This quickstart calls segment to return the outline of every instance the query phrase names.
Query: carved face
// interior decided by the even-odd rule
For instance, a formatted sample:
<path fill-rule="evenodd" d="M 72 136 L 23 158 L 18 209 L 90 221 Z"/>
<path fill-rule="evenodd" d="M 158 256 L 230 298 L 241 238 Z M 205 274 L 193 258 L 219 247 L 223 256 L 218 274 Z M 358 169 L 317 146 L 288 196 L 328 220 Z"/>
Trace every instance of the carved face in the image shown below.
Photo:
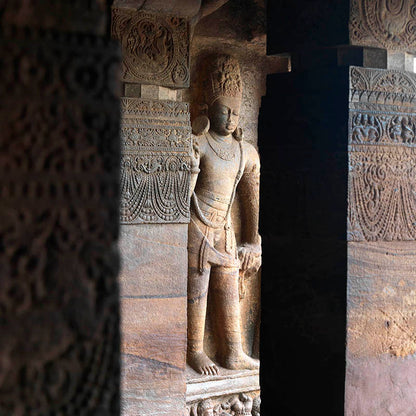
<path fill-rule="evenodd" d="M 219 97 L 209 108 L 209 117 L 211 125 L 212 130 L 219 135 L 223 136 L 227 136 L 233 133 L 238 126 L 240 107 L 240 100 L 232 98 L 226 97 Z"/>

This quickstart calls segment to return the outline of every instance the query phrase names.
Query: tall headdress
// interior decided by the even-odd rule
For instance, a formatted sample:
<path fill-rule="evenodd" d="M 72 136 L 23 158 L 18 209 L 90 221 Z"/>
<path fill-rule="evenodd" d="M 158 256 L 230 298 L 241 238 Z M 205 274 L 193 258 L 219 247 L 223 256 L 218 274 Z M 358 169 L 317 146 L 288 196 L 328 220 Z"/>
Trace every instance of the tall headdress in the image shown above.
<path fill-rule="evenodd" d="M 242 84 L 239 64 L 236 59 L 228 55 L 216 55 L 210 59 L 209 63 L 206 68 L 207 69 L 207 73 L 204 84 L 205 97 L 207 105 L 212 105 L 218 98 L 223 97 L 233 98 L 241 100 L 242 96 Z"/>

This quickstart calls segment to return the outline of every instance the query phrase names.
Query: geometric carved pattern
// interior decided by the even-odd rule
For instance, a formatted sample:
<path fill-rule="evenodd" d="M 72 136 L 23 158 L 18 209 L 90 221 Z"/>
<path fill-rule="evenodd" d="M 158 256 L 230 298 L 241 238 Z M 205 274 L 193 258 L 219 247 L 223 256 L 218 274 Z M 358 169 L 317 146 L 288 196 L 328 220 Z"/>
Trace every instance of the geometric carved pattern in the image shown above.
<path fill-rule="evenodd" d="M 149 100 L 133 98 L 122 98 L 122 123 L 121 132 L 122 148 L 121 177 L 121 223 L 126 224 L 149 223 L 189 223 L 189 199 L 191 128 L 190 124 L 189 105 L 182 102 Z"/>
<path fill-rule="evenodd" d="M 119 381 L 118 258 L 115 242 L 118 234 L 119 110 L 116 76 L 120 58 L 117 45 L 95 36 L 3 29 L 0 35 L 1 73 L 0 110 L 0 349 L 0 415 L 31 415 L 35 416 L 60 415 L 116 415 L 119 409 Z"/>
<path fill-rule="evenodd" d="M 169 87 L 183 88 L 189 86 L 189 25 L 186 19 L 166 16 L 158 16 L 130 9 L 119 8 L 112 8 L 112 36 L 120 41 L 123 53 L 122 74 L 122 80 L 126 82 L 153 84 Z"/>
<path fill-rule="evenodd" d="M 396 71 L 378 70 L 352 67 L 350 71 L 349 161 L 349 197 L 348 220 L 348 241 L 402 240 L 416 240 L 416 92 L 416 75 Z"/>
<path fill-rule="evenodd" d="M 379 47 L 394 50 L 401 50 L 403 51 L 416 50 L 416 3 L 412 0 L 351 0 L 350 27 L 350 39 L 352 44 Z"/>

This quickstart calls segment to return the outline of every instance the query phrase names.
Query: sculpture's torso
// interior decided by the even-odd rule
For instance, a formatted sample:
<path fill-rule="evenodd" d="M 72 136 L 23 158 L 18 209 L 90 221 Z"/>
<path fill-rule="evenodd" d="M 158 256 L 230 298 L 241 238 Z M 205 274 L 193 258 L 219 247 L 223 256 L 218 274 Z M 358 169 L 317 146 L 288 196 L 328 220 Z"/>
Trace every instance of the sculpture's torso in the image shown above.
<path fill-rule="evenodd" d="M 198 138 L 198 143 L 200 147 L 200 171 L 196 185 L 195 192 L 202 210 L 210 213 L 216 211 L 219 215 L 226 214 L 232 201 L 234 192 L 241 172 L 241 160 L 242 156 L 239 143 L 235 140 L 231 138 L 230 143 L 219 143 L 212 138 L 212 136 L 205 135 Z"/>

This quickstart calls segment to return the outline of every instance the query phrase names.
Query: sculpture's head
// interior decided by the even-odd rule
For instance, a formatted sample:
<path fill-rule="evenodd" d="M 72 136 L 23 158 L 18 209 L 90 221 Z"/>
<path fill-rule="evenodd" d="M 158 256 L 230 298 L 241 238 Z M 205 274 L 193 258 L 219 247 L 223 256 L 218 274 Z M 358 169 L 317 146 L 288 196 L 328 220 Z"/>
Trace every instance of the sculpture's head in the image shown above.
<path fill-rule="evenodd" d="M 227 136 L 233 133 L 236 129 L 238 125 L 240 108 L 240 101 L 232 98 L 226 97 L 219 97 L 213 104 L 209 106 L 208 112 L 208 116 L 210 120 L 210 125 L 212 130 L 216 133 L 223 136 Z"/>
<path fill-rule="evenodd" d="M 236 129 L 238 125 L 240 109 L 242 97 L 242 84 L 239 65 L 236 59 L 228 55 L 217 55 L 210 60 L 208 75 L 205 86 L 206 102 L 208 106 L 208 116 L 210 120 L 212 130 L 219 135 L 227 136 L 233 133 Z"/>

